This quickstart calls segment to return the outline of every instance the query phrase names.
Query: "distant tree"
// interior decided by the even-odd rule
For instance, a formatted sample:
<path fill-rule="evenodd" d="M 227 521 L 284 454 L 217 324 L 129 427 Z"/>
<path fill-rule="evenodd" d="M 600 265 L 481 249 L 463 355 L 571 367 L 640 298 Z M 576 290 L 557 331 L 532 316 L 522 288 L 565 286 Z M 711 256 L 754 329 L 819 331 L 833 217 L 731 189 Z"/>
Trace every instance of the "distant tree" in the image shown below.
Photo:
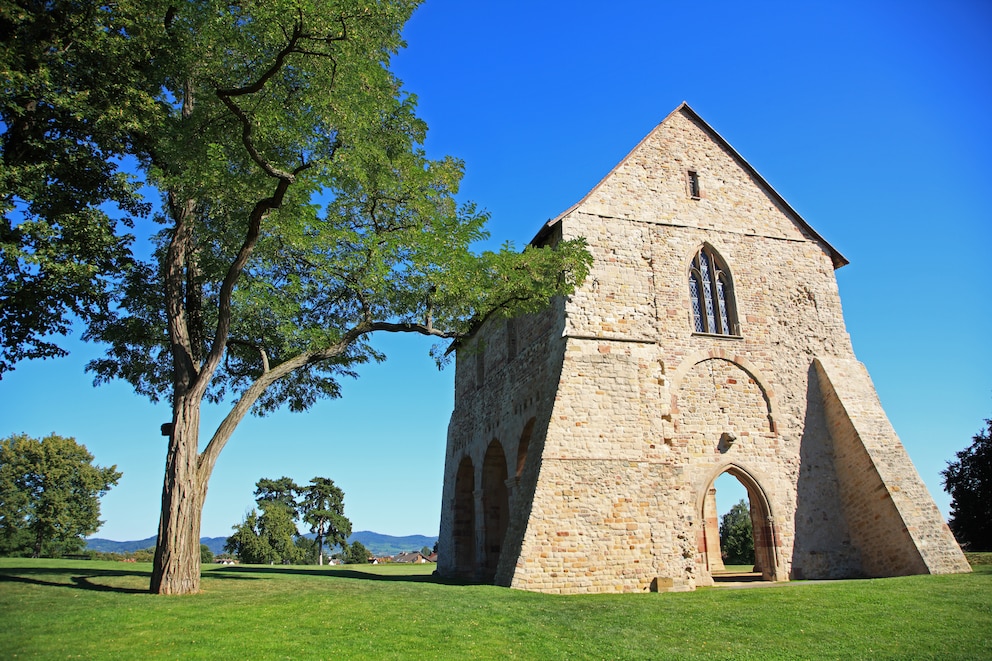
<path fill-rule="evenodd" d="M 318 547 L 316 539 L 300 535 L 295 538 L 294 542 L 296 549 L 296 564 L 311 565 L 319 563 L 318 554 Z"/>
<path fill-rule="evenodd" d="M 992 419 L 987 419 L 985 428 L 975 435 L 971 446 L 956 453 L 957 460 L 948 462 L 948 466 L 941 473 L 944 489 L 951 497 L 949 526 L 960 544 L 968 550 L 979 551 L 992 551 Z"/>
<path fill-rule="evenodd" d="M 264 503 L 277 503 L 286 508 L 292 513 L 293 520 L 298 519 L 298 509 L 295 495 L 300 492 L 300 487 L 290 478 L 285 476 L 275 480 L 267 478 L 263 478 L 256 482 L 255 498 L 260 506 Z"/>
<path fill-rule="evenodd" d="M 245 517 L 243 522 L 233 527 L 234 533 L 225 541 L 225 550 L 235 555 L 241 562 L 249 564 L 263 564 L 268 563 L 271 556 L 271 549 L 260 533 L 259 518 L 257 510 L 253 509 Z"/>
<path fill-rule="evenodd" d="M 344 546 L 351 529 L 351 523 L 343 514 L 343 492 L 328 478 L 315 477 L 307 487 L 299 487 L 289 476 L 276 479 L 262 478 L 257 482 L 255 494 L 258 507 L 246 516 L 243 522 L 233 527 L 234 533 L 227 541 L 225 547 L 246 563 L 322 564 L 323 542 Z M 302 512 L 305 521 L 311 525 L 311 531 L 317 534 L 317 540 L 312 540 L 300 535 L 295 522 Z M 295 500 L 298 493 L 301 501 Z"/>
<path fill-rule="evenodd" d="M 237 555 L 242 562 L 250 564 L 295 564 L 302 558 L 296 542 L 299 535 L 290 510 L 283 503 L 276 501 L 262 501 L 259 505 L 261 515 L 255 508 L 247 515 L 242 523 L 233 527 L 234 534 L 225 541 L 225 550 Z"/>
<path fill-rule="evenodd" d="M 753 564 L 755 559 L 751 516 L 747 502 L 743 500 L 736 504 L 721 518 L 720 529 L 720 540 L 724 561 L 728 564 Z"/>
<path fill-rule="evenodd" d="M 136 562 L 146 562 L 150 563 L 153 561 L 155 549 L 153 546 L 148 548 L 139 550 L 127 555 Z"/>
<path fill-rule="evenodd" d="M 207 545 L 201 543 L 200 547 L 200 551 L 201 563 L 205 564 L 209 564 L 213 562 L 214 558 L 214 554 Z"/>
<path fill-rule="evenodd" d="M 318 564 L 322 565 L 324 541 L 331 546 L 344 546 L 351 531 L 351 522 L 344 514 L 343 491 L 328 478 L 314 477 L 309 485 L 301 489 L 302 497 L 300 508 L 303 513 L 303 520 L 310 525 L 310 529 L 316 536 Z"/>
<path fill-rule="evenodd" d="M 420 551 L 421 555 L 423 555 L 425 558 L 430 556 L 431 554 L 431 550 L 428 546 L 423 546 Z"/>
<path fill-rule="evenodd" d="M 367 564 L 371 555 L 367 548 L 360 542 L 356 541 L 347 547 L 347 551 L 344 558 L 345 564 Z"/>
<path fill-rule="evenodd" d="M 105 468 L 91 464 L 95 457 L 73 439 L 52 434 L 40 440 L 31 438 L 24 434 L 16 434 L 0 441 L 0 553 L 7 555 L 56 556 L 77 552 L 84 546 L 83 537 L 96 531 L 103 522 L 99 520 L 100 507 L 99 500 L 123 475 L 113 466 Z"/>
<path fill-rule="evenodd" d="M 284 503 L 276 501 L 263 501 L 258 504 L 263 511 L 259 519 L 259 532 L 269 549 L 269 562 L 281 564 L 295 564 L 298 560 L 298 551 L 295 541 L 299 534 L 294 521 L 295 510 L 286 507 Z"/>

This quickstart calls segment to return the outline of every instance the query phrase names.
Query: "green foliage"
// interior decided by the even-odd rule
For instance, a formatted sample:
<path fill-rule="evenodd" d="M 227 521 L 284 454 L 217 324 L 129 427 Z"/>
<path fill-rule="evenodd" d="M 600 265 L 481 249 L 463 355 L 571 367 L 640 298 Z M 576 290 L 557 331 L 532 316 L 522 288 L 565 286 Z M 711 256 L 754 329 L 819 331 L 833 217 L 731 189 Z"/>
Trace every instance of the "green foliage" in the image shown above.
<path fill-rule="evenodd" d="M 371 554 L 365 546 L 356 540 L 351 545 L 347 546 L 343 557 L 345 564 L 368 564 Z"/>
<path fill-rule="evenodd" d="M 131 220 L 147 215 L 150 206 L 141 200 L 134 182 L 118 170 L 117 159 L 138 147 L 132 143 L 143 130 L 152 126 L 163 105 L 155 99 L 162 77 L 147 64 L 160 49 L 160 36 L 146 30 L 141 40 L 131 38 L 140 28 L 142 3 L 124 1 L 112 4 L 55 2 L 4 3 L 0 15 L 0 66 L 5 82 L 0 92 L 0 270 L 0 376 L 21 359 L 65 355 L 54 336 L 67 334 L 73 315 L 86 320 L 109 311 L 111 282 L 130 266 Z"/>
<path fill-rule="evenodd" d="M 319 557 L 318 544 L 316 539 L 312 539 L 304 536 L 297 536 L 294 541 L 296 549 L 296 564 L 307 565 L 313 565 L 322 564 L 322 558 Z"/>
<path fill-rule="evenodd" d="M 918 659 L 963 660 L 987 659 L 992 629 L 992 565 L 967 574 L 793 584 L 754 589 L 702 589 L 689 593 L 568 595 L 539 594 L 484 585 L 450 584 L 432 579 L 433 565 L 400 564 L 329 567 L 208 567 L 203 574 L 203 591 L 193 599 L 161 599 L 145 593 L 151 565 L 90 561 L 0 559 L 0 613 L 4 614 L 0 648 L 9 658 L 162 659 L 279 659 L 621 659 Z"/>
<path fill-rule="evenodd" d="M 209 564 L 213 562 L 214 558 L 214 554 L 207 545 L 201 543 L 200 548 L 200 559 L 202 564 Z"/>
<path fill-rule="evenodd" d="M 289 477 L 276 479 L 262 478 L 256 483 L 256 501 L 261 512 L 252 510 L 241 524 L 234 526 L 234 533 L 226 542 L 225 549 L 237 555 L 242 562 L 253 564 L 322 564 L 322 546 L 325 539 L 332 545 L 344 545 L 351 530 L 351 523 L 344 515 L 343 492 L 328 478 L 315 477 L 307 487 L 300 487 Z M 299 535 L 295 522 L 302 511 L 304 520 L 318 536 L 315 541 Z M 295 494 L 300 494 L 300 502 L 296 500 Z"/>
<path fill-rule="evenodd" d="M 298 532 L 290 511 L 281 504 L 264 501 L 260 505 L 262 513 L 252 510 L 241 524 L 234 526 L 235 533 L 225 542 L 225 550 L 235 554 L 242 562 L 250 564 L 299 564 L 303 559 L 296 543 Z"/>
<path fill-rule="evenodd" d="M 948 466 L 941 473 L 944 489 L 951 497 L 949 525 L 958 542 L 969 551 L 992 551 L 992 419 L 985 420 L 986 428 L 974 436 L 972 445 L 956 453 L 957 460 L 948 462 Z"/>
<path fill-rule="evenodd" d="M 77 552 L 84 547 L 83 537 L 96 531 L 102 523 L 99 519 L 99 498 L 118 482 L 122 474 L 113 466 L 106 468 L 91 464 L 94 457 L 74 439 L 52 434 L 40 440 L 31 438 L 24 434 L 16 434 L 0 441 L 0 555 L 58 556 Z"/>
<path fill-rule="evenodd" d="M 742 499 L 729 510 L 721 519 L 719 534 L 722 554 L 724 562 L 729 565 L 753 565 L 755 561 L 752 524 L 748 503 Z"/>
<path fill-rule="evenodd" d="M 301 489 L 292 479 L 285 476 L 276 480 L 265 478 L 260 479 L 256 484 L 255 499 L 260 506 L 264 503 L 281 506 L 288 510 L 294 520 L 298 518 L 296 495 Z"/>
<path fill-rule="evenodd" d="M 302 498 L 299 506 L 303 514 L 303 521 L 310 525 L 310 531 L 316 534 L 317 558 L 321 565 L 324 545 L 344 547 L 352 528 L 350 520 L 344 515 L 344 492 L 328 478 L 314 477 L 308 486 L 302 489 Z"/>
<path fill-rule="evenodd" d="M 992 552 L 965 552 L 966 559 L 973 568 L 980 565 L 992 565 Z"/>
<path fill-rule="evenodd" d="M 261 564 L 268 563 L 272 555 L 270 547 L 262 537 L 257 510 L 253 509 L 246 516 L 243 522 L 233 527 L 234 533 L 227 539 L 224 550 L 234 555 L 242 562 L 253 564 Z"/>
<path fill-rule="evenodd" d="M 453 158 L 428 159 L 421 146 L 428 128 L 415 114 L 415 101 L 388 70 L 389 59 L 401 45 L 400 29 L 418 2 L 395 0 L 370 5 L 355 0 L 339 3 L 282 1 L 214 11 L 193 2 L 176 4 L 163 46 L 165 67 L 154 72 L 161 87 L 155 124 L 142 124 L 139 159 L 145 181 L 169 196 L 154 262 L 131 268 L 113 290 L 120 312 L 92 323 L 87 337 L 109 343 L 107 358 L 89 364 L 98 381 L 121 377 L 155 401 L 169 394 L 175 381 L 173 351 L 195 366 L 209 357 L 224 355 L 198 374 L 208 385 L 206 397 L 240 396 L 261 380 L 273 382 L 251 394 L 256 414 L 285 405 L 301 411 L 321 397 L 340 395 L 339 377 L 354 375 L 354 367 L 379 358 L 366 341 L 373 332 L 415 332 L 445 338 L 458 338 L 488 314 L 518 314 L 543 307 L 553 296 L 569 292 L 588 270 L 588 255 L 579 241 L 562 241 L 557 247 L 475 253 L 471 245 L 485 237 L 486 213 L 455 201 L 463 165 Z M 163 3 L 155 24 L 143 25 L 140 34 L 159 33 L 168 5 Z"/>
<path fill-rule="evenodd" d="M 65 332 L 71 313 L 88 323 L 84 337 L 108 346 L 105 356 L 88 364 L 97 384 L 121 378 L 150 400 L 171 402 L 174 421 L 197 421 L 203 401 L 235 403 L 206 445 L 193 425 L 174 424 L 168 449 L 176 464 L 199 469 L 168 476 L 162 497 L 165 510 L 200 510 L 210 473 L 237 424 L 250 411 L 262 415 L 283 406 L 304 411 L 320 398 L 341 396 L 340 379 L 354 376 L 359 365 L 383 358 L 369 344 L 374 332 L 410 332 L 451 340 L 468 335 L 484 318 L 532 312 L 573 291 L 592 263 L 583 241 L 552 241 L 553 246 L 478 252 L 488 214 L 455 200 L 464 167 L 454 158 L 429 159 L 423 148 L 427 126 L 416 114 L 415 100 L 388 68 L 402 44 L 402 29 L 419 0 L 268 0 L 263 3 L 207 3 L 190 0 L 79 1 L 12 5 L 0 13 L 0 57 L 11 84 L 2 86 L 3 222 L 0 228 L 1 371 L 20 358 L 60 354 L 48 334 Z M 196 590 L 195 579 L 162 574 L 194 566 L 196 529 L 170 529 L 200 516 L 185 512 L 163 518 L 155 590 Z M 161 202 L 153 218 L 161 228 L 140 227 L 153 240 L 149 258 L 132 259 L 126 219 L 117 222 L 102 210 L 112 201 L 128 218 L 145 212 L 137 188 L 156 191 Z M 126 160 L 136 180 L 122 179 L 113 164 Z"/>

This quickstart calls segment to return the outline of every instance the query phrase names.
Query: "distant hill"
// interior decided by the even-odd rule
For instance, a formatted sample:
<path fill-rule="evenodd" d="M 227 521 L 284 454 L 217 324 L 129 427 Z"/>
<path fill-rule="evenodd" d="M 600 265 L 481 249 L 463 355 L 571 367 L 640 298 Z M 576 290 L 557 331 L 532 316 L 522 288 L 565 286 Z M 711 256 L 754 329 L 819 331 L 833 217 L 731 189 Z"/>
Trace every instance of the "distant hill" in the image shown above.
<path fill-rule="evenodd" d="M 111 553 L 129 553 L 149 548 L 155 546 L 156 540 L 156 536 L 141 540 L 120 542 L 116 541 L 99 538 L 91 538 L 86 540 L 86 549 L 93 551 Z"/>
<path fill-rule="evenodd" d="M 413 535 L 398 537 L 367 531 L 358 531 L 349 537 L 349 543 L 357 541 L 364 545 L 373 554 L 379 556 L 390 555 L 410 551 L 418 551 L 425 546 L 431 549 L 437 540 L 436 536 Z M 156 542 L 156 536 L 141 540 L 129 541 L 116 541 L 98 538 L 86 539 L 86 548 L 93 551 L 123 554 L 154 547 Z M 215 555 L 223 552 L 227 537 L 203 537 L 200 541 L 208 546 Z M 313 538 L 312 534 L 306 536 Z"/>
<path fill-rule="evenodd" d="M 425 546 L 432 549 L 438 538 L 437 536 L 412 535 L 399 537 L 376 533 L 369 531 L 360 531 L 352 534 L 349 538 L 349 543 L 357 541 L 364 545 L 369 551 L 378 556 L 393 555 L 403 552 L 419 551 Z"/>
<path fill-rule="evenodd" d="M 99 538 L 91 538 L 86 540 L 86 550 L 110 553 L 129 553 L 154 547 L 156 543 L 156 535 L 142 540 L 126 541 L 116 541 Z M 200 541 L 208 546 L 215 555 L 223 552 L 227 537 L 203 537 Z"/>

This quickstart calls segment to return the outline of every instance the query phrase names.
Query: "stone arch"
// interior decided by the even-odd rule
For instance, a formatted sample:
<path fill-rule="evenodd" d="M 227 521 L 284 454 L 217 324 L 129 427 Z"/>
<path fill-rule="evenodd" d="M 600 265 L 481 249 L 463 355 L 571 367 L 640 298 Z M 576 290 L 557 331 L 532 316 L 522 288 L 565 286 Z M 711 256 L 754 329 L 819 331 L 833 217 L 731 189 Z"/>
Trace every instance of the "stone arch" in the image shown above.
<path fill-rule="evenodd" d="M 736 478 L 746 489 L 750 506 L 755 553 L 755 571 L 760 572 L 763 580 L 772 581 L 786 580 L 778 552 L 780 541 L 771 502 L 762 483 L 766 481 L 760 478 L 757 474 L 736 462 L 727 462 L 719 466 L 711 472 L 702 487 L 696 493 L 696 513 L 700 521 L 705 521 L 706 510 L 710 493 L 718 477 L 726 473 Z M 713 536 L 706 534 L 705 526 L 697 536 L 700 566 L 706 577 L 712 579 L 711 566 L 716 565 L 722 567 L 722 563 L 711 562 L 710 554 L 720 554 L 719 544 L 712 548 Z"/>
<path fill-rule="evenodd" d="M 517 449 L 516 478 L 519 479 L 523 471 L 526 464 L 530 442 L 536 419 L 532 417 L 527 422 L 524 427 L 520 437 Z"/>
<path fill-rule="evenodd" d="M 764 410 L 761 417 L 766 419 L 766 424 L 762 425 L 762 431 L 776 433 L 775 413 L 777 406 L 773 390 L 767 385 L 767 381 L 760 372 L 746 357 L 730 353 L 722 349 L 709 349 L 695 352 L 686 357 L 673 372 L 671 380 L 671 414 L 680 413 L 680 406 L 685 403 L 680 401 L 680 394 L 684 391 L 700 393 L 695 388 L 686 388 L 686 380 L 692 370 L 699 365 L 708 361 L 722 361 L 737 368 L 745 374 L 749 380 L 753 382 L 759 391 Z"/>
<path fill-rule="evenodd" d="M 509 493 L 507 485 L 508 472 L 506 458 L 503 448 L 499 441 L 494 439 L 488 446 L 482 466 L 482 507 L 483 519 L 482 524 L 483 554 L 482 579 L 492 580 L 495 575 L 509 519 Z"/>
<path fill-rule="evenodd" d="M 476 564 L 475 519 L 475 503 L 474 499 L 475 483 L 475 472 L 473 463 L 470 457 L 464 456 L 459 464 L 455 479 L 452 534 L 454 567 L 454 572 L 460 575 L 470 575 L 474 571 Z"/>

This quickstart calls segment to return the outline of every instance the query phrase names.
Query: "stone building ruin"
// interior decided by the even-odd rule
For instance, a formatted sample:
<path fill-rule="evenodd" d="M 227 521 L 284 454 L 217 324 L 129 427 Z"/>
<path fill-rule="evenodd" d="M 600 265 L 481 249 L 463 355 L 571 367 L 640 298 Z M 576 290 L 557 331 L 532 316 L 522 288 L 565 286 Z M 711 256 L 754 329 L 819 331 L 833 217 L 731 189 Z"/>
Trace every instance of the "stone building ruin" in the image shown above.
<path fill-rule="evenodd" d="M 845 326 L 834 271 L 848 262 L 798 215 L 737 152 L 684 103 L 650 133 L 588 195 L 539 231 L 536 245 L 584 236 L 595 259 L 589 278 L 575 294 L 538 314 L 512 319 L 489 319 L 456 351 L 455 405 L 448 432 L 439 547 L 439 572 L 530 590 L 565 593 L 693 589 L 711 584 L 721 565 L 712 487 L 717 477 L 728 472 L 745 485 L 750 501 L 757 567 L 766 581 L 964 572 L 970 568 L 884 413 L 864 366 L 856 360 Z"/>

